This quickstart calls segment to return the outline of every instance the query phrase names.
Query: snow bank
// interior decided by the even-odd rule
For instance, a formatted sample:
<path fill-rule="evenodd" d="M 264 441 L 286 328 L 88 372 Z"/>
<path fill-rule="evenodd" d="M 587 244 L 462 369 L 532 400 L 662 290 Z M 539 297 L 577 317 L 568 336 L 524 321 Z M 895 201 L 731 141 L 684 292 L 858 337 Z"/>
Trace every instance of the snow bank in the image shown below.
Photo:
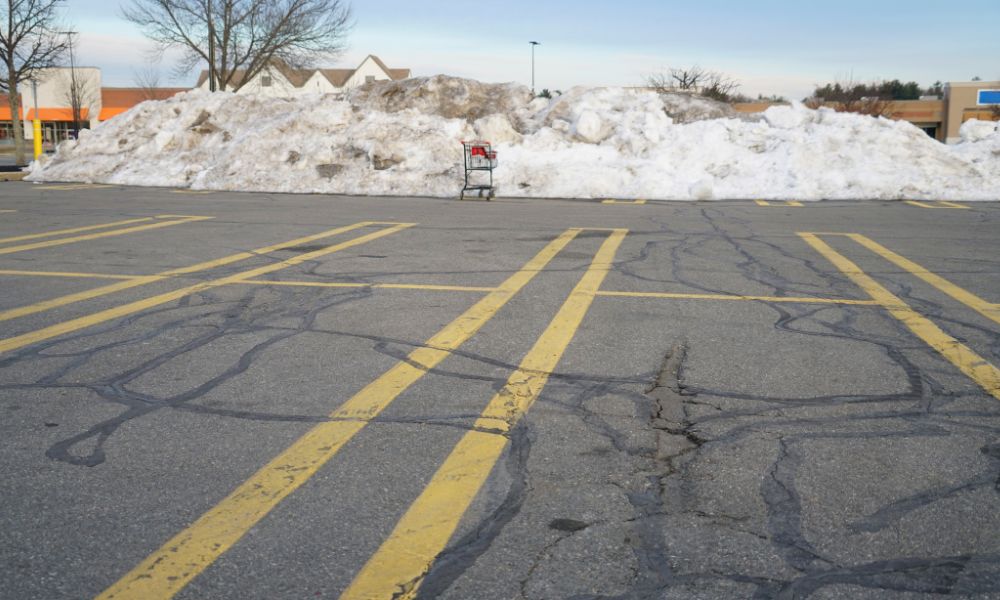
<path fill-rule="evenodd" d="M 1000 200 L 1000 135 L 994 123 L 968 122 L 962 128 L 963 143 L 953 147 L 942 146 L 908 123 L 806 108 L 800 105 L 771 107 L 760 117 L 736 117 L 723 105 L 684 95 L 661 96 L 646 90 L 611 88 L 576 88 L 551 101 L 533 98 L 524 86 L 485 84 L 468 80 L 439 76 L 371 84 L 345 94 L 282 99 L 193 91 L 162 101 L 146 102 L 60 146 L 56 154 L 31 172 L 30 181 L 73 181 L 228 190 L 389 195 L 455 196 L 462 185 L 460 140 L 483 138 L 494 142 L 501 164 L 495 174 L 502 196 L 677 199 L 897 199 Z"/>

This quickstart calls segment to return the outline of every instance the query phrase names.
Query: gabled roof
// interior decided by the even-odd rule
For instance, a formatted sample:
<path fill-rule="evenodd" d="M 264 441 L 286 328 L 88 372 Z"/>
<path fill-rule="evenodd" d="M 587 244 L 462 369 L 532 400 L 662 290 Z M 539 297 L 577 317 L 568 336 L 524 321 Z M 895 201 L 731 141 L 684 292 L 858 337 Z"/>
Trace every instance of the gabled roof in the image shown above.
<path fill-rule="evenodd" d="M 358 69 L 294 69 L 283 61 L 275 59 L 270 65 L 275 70 L 279 72 L 293 87 L 300 88 L 305 85 L 312 76 L 317 72 L 324 76 L 334 87 L 343 87 Z M 383 70 L 390 79 L 397 80 L 409 78 L 411 74 L 411 69 L 389 69 L 380 58 L 374 55 L 368 55 L 361 63 L 371 59 Z M 245 74 L 245 70 L 238 70 L 233 73 L 230 85 L 235 86 L 242 84 Z M 201 70 L 196 87 L 202 86 L 208 78 L 208 70 Z"/>

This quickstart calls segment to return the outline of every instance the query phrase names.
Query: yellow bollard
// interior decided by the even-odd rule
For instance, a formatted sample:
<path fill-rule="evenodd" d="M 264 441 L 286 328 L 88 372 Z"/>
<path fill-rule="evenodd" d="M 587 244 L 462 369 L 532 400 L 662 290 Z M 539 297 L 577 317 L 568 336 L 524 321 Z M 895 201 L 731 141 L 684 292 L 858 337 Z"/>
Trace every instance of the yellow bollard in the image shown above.
<path fill-rule="evenodd" d="M 34 159 L 37 160 L 42 153 L 42 134 L 41 121 L 37 118 L 33 120 L 33 131 L 34 153 Z"/>

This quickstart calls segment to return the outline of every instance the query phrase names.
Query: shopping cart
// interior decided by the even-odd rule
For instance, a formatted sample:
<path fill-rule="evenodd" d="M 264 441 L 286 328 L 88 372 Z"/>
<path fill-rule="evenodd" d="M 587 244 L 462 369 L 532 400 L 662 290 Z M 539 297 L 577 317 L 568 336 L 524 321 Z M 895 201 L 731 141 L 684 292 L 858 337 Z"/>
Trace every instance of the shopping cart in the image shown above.
<path fill-rule="evenodd" d="M 493 170 L 498 166 L 497 152 L 492 149 L 490 142 L 486 141 L 463 141 L 464 167 L 465 184 L 460 194 L 460 199 L 464 199 L 466 193 L 472 191 L 478 192 L 478 196 L 482 198 L 485 191 L 487 200 L 496 196 L 493 181 Z M 476 183 L 470 181 L 470 175 L 475 171 L 484 171 L 489 173 L 488 185 L 482 182 Z"/>

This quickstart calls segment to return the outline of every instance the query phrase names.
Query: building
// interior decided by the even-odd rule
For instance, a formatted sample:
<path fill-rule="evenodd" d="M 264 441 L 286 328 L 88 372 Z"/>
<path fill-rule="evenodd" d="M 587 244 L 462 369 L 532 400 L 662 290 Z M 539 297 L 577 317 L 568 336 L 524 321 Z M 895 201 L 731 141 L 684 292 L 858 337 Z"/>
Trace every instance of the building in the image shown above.
<path fill-rule="evenodd" d="M 256 94 L 274 97 L 287 97 L 311 93 L 332 93 L 359 86 L 372 81 L 405 79 L 410 77 L 410 68 L 389 68 L 376 55 L 368 55 L 356 69 L 293 69 L 281 61 L 274 61 L 245 84 L 243 80 L 245 72 L 238 70 L 234 72 L 232 81 L 234 85 L 242 85 L 236 92 L 242 94 Z M 209 90 L 208 72 L 202 71 L 195 87 Z"/>
<path fill-rule="evenodd" d="M 21 110 L 17 117 L 22 121 L 26 141 L 33 140 L 32 121 L 35 117 L 35 105 L 42 124 L 43 145 L 48 149 L 68 138 L 74 129 L 90 127 L 124 112 L 143 101 L 166 99 L 188 88 L 147 88 L 103 87 L 100 69 L 93 67 L 60 67 L 40 71 L 35 85 L 29 82 L 20 84 Z M 410 69 L 389 68 L 377 56 L 369 55 L 355 69 L 294 69 L 277 60 L 240 88 L 237 93 L 285 97 L 311 93 L 331 93 L 379 80 L 398 80 L 410 77 Z M 13 145 L 13 123 L 7 97 L 0 94 L 0 150 Z M 208 90 L 207 71 L 202 71 L 196 87 Z M 242 73 L 237 71 L 233 78 L 242 83 Z"/>
<path fill-rule="evenodd" d="M 22 121 L 26 141 L 34 140 L 32 122 L 36 116 L 34 107 L 38 107 L 38 117 L 41 121 L 43 145 L 49 147 L 68 138 L 75 128 L 88 128 L 123 112 L 145 100 L 167 98 L 187 88 L 102 88 L 100 69 L 92 67 L 59 68 L 47 69 L 39 73 L 36 81 L 22 83 L 19 87 L 21 106 L 19 117 Z M 0 95 L 0 146 L 13 144 L 12 122 L 8 98 Z"/>
<path fill-rule="evenodd" d="M 952 82 L 945 85 L 943 98 L 932 97 L 913 100 L 893 101 L 889 108 L 889 118 L 909 121 L 939 141 L 951 144 L 960 141 L 959 130 L 962 124 L 970 119 L 991 120 L 1000 120 L 1000 81 Z M 746 113 L 761 112 L 772 104 L 764 102 L 737 103 L 733 107 L 738 111 Z"/>

